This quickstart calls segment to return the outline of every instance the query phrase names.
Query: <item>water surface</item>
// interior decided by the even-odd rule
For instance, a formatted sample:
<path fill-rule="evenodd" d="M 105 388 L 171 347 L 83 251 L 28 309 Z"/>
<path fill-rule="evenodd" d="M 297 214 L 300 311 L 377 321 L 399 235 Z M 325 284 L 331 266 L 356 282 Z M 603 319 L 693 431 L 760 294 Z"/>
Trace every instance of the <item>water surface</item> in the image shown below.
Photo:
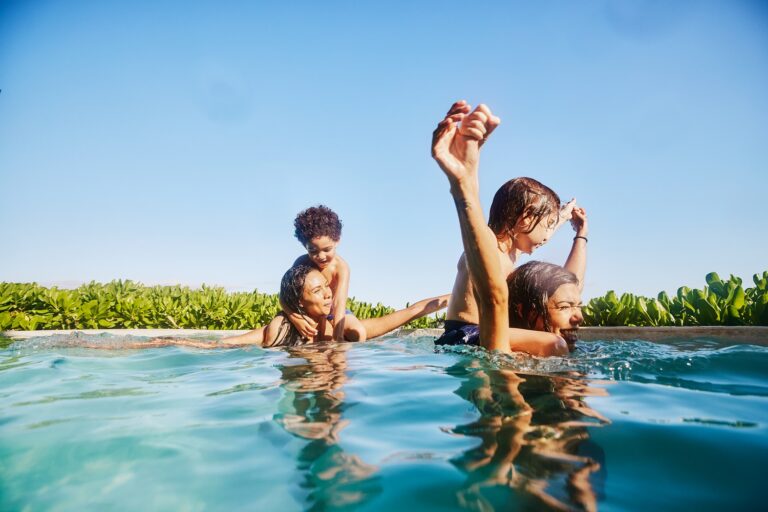
<path fill-rule="evenodd" d="M 544 359 L 491 355 L 479 348 L 435 349 L 431 338 L 392 338 L 361 344 L 336 344 L 285 349 L 195 349 L 176 347 L 130 350 L 118 348 L 137 339 L 80 335 L 30 339 L 0 351 L 0 510 L 136 510 L 391 510 L 401 507 L 416 510 L 680 510 L 756 509 L 762 506 L 761 478 L 768 449 L 768 348 L 708 340 L 684 340 L 662 344 L 639 341 L 583 343 L 571 357 Z M 110 347 L 103 350 L 80 348 L 84 342 Z"/>

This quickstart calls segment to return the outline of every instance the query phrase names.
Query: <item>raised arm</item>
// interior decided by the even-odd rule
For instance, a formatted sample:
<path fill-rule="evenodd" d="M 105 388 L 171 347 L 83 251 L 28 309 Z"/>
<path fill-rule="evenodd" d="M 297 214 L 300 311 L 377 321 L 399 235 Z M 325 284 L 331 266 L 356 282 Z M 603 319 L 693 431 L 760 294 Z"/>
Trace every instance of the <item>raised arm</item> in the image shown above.
<path fill-rule="evenodd" d="M 579 281 L 579 290 L 583 291 L 587 257 L 587 248 L 588 222 L 585 210 L 577 206 L 573 208 L 571 222 L 576 234 L 574 238 L 572 248 L 563 267 L 575 274 Z"/>
<path fill-rule="evenodd" d="M 452 108 L 444 120 L 440 122 L 433 134 L 432 155 L 448 178 L 458 215 L 466 259 L 471 279 L 475 288 L 479 308 L 480 341 L 485 348 L 509 352 L 508 329 L 508 292 L 496 250 L 496 238 L 485 222 L 479 198 L 478 166 L 480 146 L 500 122 L 485 105 L 481 105 L 467 115 L 469 108 L 464 102 L 457 102 Z"/>

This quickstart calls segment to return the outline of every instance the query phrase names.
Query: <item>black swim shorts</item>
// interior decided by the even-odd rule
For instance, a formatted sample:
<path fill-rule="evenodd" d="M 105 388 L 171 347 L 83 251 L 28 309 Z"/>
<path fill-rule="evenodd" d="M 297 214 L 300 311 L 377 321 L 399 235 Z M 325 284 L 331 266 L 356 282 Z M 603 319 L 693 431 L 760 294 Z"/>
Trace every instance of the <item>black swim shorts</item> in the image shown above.
<path fill-rule="evenodd" d="M 479 345 L 479 325 L 471 323 L 453 320 L 445 320 L 445 331 L 435 342 L 436 345 Z"/>

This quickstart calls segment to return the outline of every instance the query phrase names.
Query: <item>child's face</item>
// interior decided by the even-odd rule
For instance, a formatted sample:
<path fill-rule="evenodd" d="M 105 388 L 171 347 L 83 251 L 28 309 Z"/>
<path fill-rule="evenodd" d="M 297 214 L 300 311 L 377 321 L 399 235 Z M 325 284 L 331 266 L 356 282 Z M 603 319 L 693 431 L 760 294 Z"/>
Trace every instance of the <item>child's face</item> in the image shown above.
<path fill-rule="evenodd" d="M 321 270 L 329 266 L 335 258 L 336 254 L 336 247 L 338 243 L 327 236 L 314 237 L 309 241 L 306 247 L 310 260 Z"/>
<path fill-rule="evenodd" d="M 530 233 L 525 233 L 530 227 L 535 220 L 531 218 L 526 218 L 521 222 L 520 231 L 515 240 L 516 247 L 525 253 L 530 254 L 536 249 L 546 243 L 553 233 L 557 224 L 558 216 L 555 212 L 547 216 L 542 217 Z"/>

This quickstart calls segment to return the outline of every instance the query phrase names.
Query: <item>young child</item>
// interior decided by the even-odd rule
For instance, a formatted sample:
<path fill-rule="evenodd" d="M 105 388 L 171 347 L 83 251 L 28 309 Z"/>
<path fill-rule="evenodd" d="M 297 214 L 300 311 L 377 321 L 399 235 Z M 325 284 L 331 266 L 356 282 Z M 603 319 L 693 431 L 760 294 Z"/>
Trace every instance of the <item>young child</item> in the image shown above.
<path fill-rule="evenodd" d="M 586 247 L 588 230 L 586 213 L 572 201 L 560 209 L 560 199 L 554 191 L 532 178 L 515 178 L 502 185 L 495 194 L 490 210 L 488 228 L 495 235 L 501 270 L 506 281 L 514 270 L 519 256 L 524 253 L 529 254 L 547 242 L 557 228 L 569 218 L 576 232 L 571 250 L 564 267 L 575 274 L 579 281 L 579 289 L 582 290 L 586 265 Z M 446 317 L 445 332 L 435 343 L 439 344 L 456 344 L 475 343 L 478 337 L 479 312 L 464 253 L 457 264 L 457 273 Z M 551 343 L 556 335 L 550 332 L 510 328 L 510 346 L 514 351 L 516 339 L 522 344 L 532 342 Z M 462 101 L 453 105 L 446 118 L 458 121 L 469 112 L 469 105 Z M 496 126 L 491 126 L 485 136 L 489 135 Z"/>
<path fill-rule="evenodd" d="M 318 269 L 329 283 L 333 296 L 333 305 L 328 319 L 333 323 L 333 339 L 338 340 L 361 341 L 366 340 L 366 330 L 358 319 L 346 307 L 350 275 L 349 265 L 335 251 L 341 237 L 342 224 L 335 212 L 323 205 L 313 206 L 299 213 L 294 222 L 296 237 L 308 252 L 297 259 L 294 265 L 310 265 Z M 317 325 L 305 316 L 291 309 L 289 305 L 281 303 L 281 306 L 291 322 L 303 337 L 311 340 L 317 333 Z"/>

